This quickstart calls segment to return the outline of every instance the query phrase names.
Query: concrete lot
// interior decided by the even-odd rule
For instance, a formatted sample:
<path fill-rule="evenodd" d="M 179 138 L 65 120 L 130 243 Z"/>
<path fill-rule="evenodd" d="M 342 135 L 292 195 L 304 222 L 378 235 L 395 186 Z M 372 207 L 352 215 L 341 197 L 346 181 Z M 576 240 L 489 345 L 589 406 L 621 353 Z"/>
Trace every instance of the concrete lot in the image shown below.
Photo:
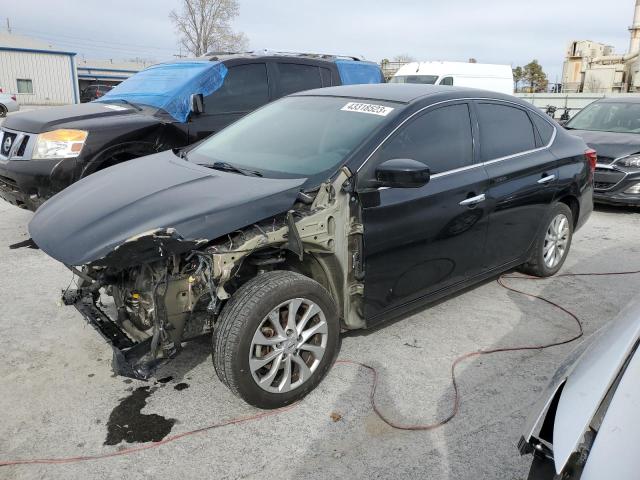
<path fill-rule="evenodd" d="M 507 353 L 467 361 L 458 371 L 462 398 L 460 414 L 444 428 L 429 432 L 393 431 L 374 415 L 367 400 L 372 379 L 368 373 L 350 366 L 336 366 L 318 389 L 293 410 L 247 424 L 225 427 L 133 455 L 69 465 L 0 467 L 0 479 L 170 478 L 261 479 L 266 478 L 334 478 L 523 479 L 531 459 L 519 457 L 516 446 L 528 410 L 559 363 L 573 347 L 563 345 L 543 352 Z M 177 433 L 256 412 L 229 393 L 214 375 L 208 341 L 190 343 L 181 357 L 161 371 L 158 378 L 173 377 L 165 383 L 145 383 L 113 377 L 110 368 L 111 350 L 73 308 L 57 306 L 59 292 L 69 284 L 71 273 L 37 249 L 8 250 L 8 245 L 24 240 L 31 214 L 0 202 L 0 334 L 2 393 L 0 397 L 0 459 L 90 455 L 132 446 L 124 442 L 114 445 L 126 429 L 135 435 Z M 573 321 L 547 305 L 507 291 L 491 281 L 412 316 L 373 332 L 345 337 L 340 357 L 374 365 L 381 375 L 378 396 L 381 409 L 396 420 L 408 423 L 430 423 L 449 414 L 451 406 L 450 363 L 460 354 L 477 349 L 547 342 L 573 335 Z M 564 271 L 579 272 L 640 269 L 640 214 L 638 210 L 600 209 L 576 237 Z M 553 278 L 542 282 L 509 281 L 521 288 L 544 295 L 575 311 L 583 319 L 587 335 L 604 325 L 636 294 L 640 278 L 630 277 Z"/>

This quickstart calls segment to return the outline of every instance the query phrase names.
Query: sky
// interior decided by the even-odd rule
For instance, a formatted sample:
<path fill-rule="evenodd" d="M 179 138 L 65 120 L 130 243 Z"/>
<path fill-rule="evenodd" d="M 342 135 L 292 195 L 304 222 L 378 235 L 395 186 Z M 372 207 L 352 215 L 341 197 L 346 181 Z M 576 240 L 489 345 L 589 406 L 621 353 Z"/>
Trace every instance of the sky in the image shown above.
<path fill-rule="evenodd" d="M 233 28 L 248 35 L 251 49 L 316 52 L 363 56 L 367 59 L 377 61 L 404 53 L 420 60 L 466 61 L 472 57 L 483 63 L 522 65 L 538 58 L 553 83 L 560 77 L 566 48 L 571 40 L 587 39 L 614 45 L 619 53 L 627 51 L 629 38 L 628 27 L 632 22 L 635 0 L 538 0 L 529 4 L 507 0 L 394 0 L 388 3 L 369 0 L 240 0 L 240 14 L 233 23 Z M 5 29 L 8 16 L 14 33 L 40 38 L 63 49 L 78 52 L 79 58 L 124 60 L 138 57 L 160 61 L 181 53 L 178 38 L 169 19 L 169 12 L 180 5 L 180 0 L 65 0 L 59 3 L 40 0 L 21 0 L 13 2 L 5 1 L 0 9 L 0 29 Z"/>

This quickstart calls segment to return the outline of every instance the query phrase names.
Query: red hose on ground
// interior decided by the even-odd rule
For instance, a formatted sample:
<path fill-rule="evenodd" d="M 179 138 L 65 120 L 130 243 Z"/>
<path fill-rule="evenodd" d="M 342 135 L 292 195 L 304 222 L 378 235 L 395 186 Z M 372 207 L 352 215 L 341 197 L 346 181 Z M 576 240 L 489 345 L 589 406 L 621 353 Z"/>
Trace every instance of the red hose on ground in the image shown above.
<path fill-rule="evenodd" d="M 378 373 L 374 367 L 360 362 L 349 360 L 338 360 L 336 364 L 349 365 L 361 367 L 370 371 L 373 377 L 370 395 L 370 403 L 373 410 L 380 419 L 389 426 L 395 429 L 413 431 L 427 431 L 442 427 L 453 419 L 459 411 L 460 401 L 460 394 L 455 373 L 456 367 L 465 360 L 473 357 L 508 352 L 535 350 L 541 350 L 570 343 L 582 337 L 584 332 L 581 321 L 576 314 L 556 303 L 544 297 L 519 290 L 504 283 L 504 279 L 545 280 L 541 278 L 515 275 L 503 275 L 496 280 L 499 285 L 506 289 L 519 294 L 542 301 L 562 311 L 574 320 L 578 328 L 578 333 L 570 338 L 564 340 L 542 345 L 529 345 L 480 350 L 464 354 L 456 358 L 450 368 L 454 397 L 452 411 L 447 417 L 434 423 L 428 424 L 405 425 L 393 421 L 380 411 L 377 405 L 375 396 L 378 383 Z M 256 414 L 229 420 L 167 437 L 160 441 L 107 453 L 87 456 L 48 458 L 0 461 L 0 467 L 35 464 L 64 464 L 95 460 L 127 455 L 161 446 L 176 441 L 185 437 L 227 426 L 240 424 L 276 415 L 294 409 L 298 403 L 280 409 L 260 412 Z M 601 276 L 628 275 L 639 274 L 640 270 L 635 271 L 596 273 L 571 273 L 556 275 L 555 277 Z"/>

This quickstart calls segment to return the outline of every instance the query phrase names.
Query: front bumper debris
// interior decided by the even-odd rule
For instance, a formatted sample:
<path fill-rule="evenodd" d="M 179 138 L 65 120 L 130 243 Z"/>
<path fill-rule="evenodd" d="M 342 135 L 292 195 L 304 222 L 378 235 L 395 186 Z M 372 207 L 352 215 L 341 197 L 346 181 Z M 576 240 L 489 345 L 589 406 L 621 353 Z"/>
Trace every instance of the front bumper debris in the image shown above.
<path fill-rule="evenodd" d="M 111 346 L 113 350 L 112 369 L 117 375 L 142 380 L 148 380 L 160 365 L 174 357 L 162 358 L 152 358 L 151 353 L 152 337 L 140 342 L 133 341 L 117 323 L 112 320 L 100 307 L 95 304 L 92 293 L 80 290 L 69 290 L 63 293 L 62 300 L 65 305 L 73 306 L 81 313 L 84 318 Z"/>

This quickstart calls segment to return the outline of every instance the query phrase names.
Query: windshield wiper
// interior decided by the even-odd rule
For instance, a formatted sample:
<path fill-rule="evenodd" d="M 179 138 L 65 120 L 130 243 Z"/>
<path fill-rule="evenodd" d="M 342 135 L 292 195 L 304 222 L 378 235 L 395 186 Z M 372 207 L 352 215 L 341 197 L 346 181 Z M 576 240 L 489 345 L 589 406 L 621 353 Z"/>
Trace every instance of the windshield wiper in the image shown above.
<path fill-rule="evenodd" d="M 212 164 L 200 164 L 203 166 L 214 169 L 232 172 L 239 173 L 247 176 L 262 177 L 263 175 L 261 172 L 253 170 L 241 168 L 227 162 L 220 161 L 216 161 Z"/>

